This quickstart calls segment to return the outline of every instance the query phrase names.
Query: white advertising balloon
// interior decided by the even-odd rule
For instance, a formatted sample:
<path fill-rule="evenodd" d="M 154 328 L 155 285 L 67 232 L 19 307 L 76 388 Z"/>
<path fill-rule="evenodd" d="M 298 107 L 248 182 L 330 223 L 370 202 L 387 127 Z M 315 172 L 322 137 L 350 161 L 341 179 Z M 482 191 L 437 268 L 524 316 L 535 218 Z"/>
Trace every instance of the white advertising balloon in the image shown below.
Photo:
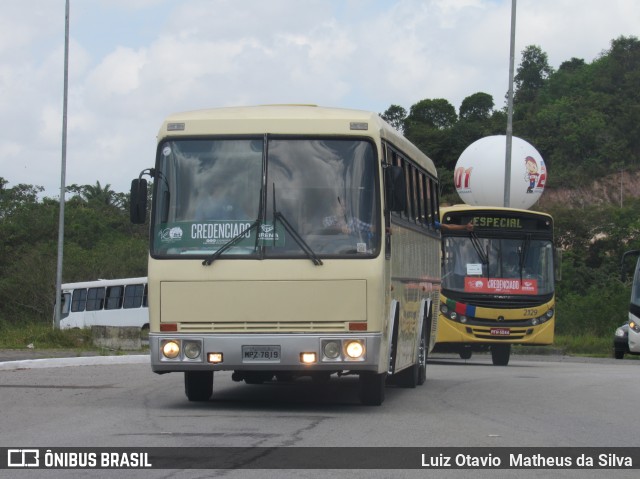
<path fill-rule="evenodd" d="M 456 189 L 460 197 L 466 204 L 485 206 L 504 206 L 504 191 L 506 140 L 506 136 L 502 135 L 484 137 L 473 143 L 463 151 L 457 162 L 454 174 L 454 181 Z M 510 188 L 510 207 L 524 209 L 530 208 L 541 197 L 547 178 L 546 166 L 539 152 L 527 142 L 517 137 L 512 137 L 511 171 Z"/>

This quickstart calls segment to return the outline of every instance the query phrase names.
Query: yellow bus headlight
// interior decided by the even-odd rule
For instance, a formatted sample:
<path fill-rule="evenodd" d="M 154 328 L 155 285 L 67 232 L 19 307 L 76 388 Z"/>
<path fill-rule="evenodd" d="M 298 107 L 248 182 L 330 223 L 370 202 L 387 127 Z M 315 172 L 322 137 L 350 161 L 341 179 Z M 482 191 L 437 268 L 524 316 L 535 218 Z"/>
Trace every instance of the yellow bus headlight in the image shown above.
<path fill-rule="evenodd" d="M 348 359 L 356 360 L 364 357 L 365 349 L 364 344 L 362 340 L 351 340 L 346 343 L 344 350 L 346 355 Z"/>
<path fill-rule="evenodd" d="M 178 357 L 180 353 L 180 346 L 178 342 L 174 340 L 166 340 L 163 344 L 161 349 L 164 356 L 169 359 L 174 359 Z"/>

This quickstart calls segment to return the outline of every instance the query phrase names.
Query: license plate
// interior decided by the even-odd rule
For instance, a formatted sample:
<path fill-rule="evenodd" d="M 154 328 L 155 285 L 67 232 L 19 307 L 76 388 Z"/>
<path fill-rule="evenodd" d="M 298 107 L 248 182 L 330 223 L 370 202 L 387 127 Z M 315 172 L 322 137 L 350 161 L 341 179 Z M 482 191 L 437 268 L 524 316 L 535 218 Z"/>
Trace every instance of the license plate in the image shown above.
<path fill-rule="evenodd" d="M 506 328 L 491 328 L 490 333 L 491 335 L 498 336 L 509 336 L 510 334 L 510 329 Z"/>
<path fill-rule="evenodd" d="M 278 345 L 273 345 L 263 346 L 254 345 L 250 346 L 242 346 L 242 362 L 267 362 L 278 363 L 281 359 L 281 347 Z"/>

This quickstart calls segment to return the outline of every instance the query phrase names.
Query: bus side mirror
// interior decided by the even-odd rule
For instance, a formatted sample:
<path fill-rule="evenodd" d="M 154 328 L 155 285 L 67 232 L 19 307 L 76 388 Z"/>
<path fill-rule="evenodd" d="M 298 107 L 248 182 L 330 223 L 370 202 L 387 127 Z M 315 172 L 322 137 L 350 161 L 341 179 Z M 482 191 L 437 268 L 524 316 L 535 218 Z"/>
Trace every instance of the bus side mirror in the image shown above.
<path fill-rule="evenodd" d="M 554 260 L 555 268 L 555 280 L 559 282 L 562 278 L 562 249 L 560 248 L 555 248 L 555 262 Z"/>
<path fill-rule="evenodd" d="M 394 212 L 400 212 L 406 210 L 406 186 L 404 173 L 401 167 L 397 166 L 387 166 L 384 170 L 386 207 L 387 211 Z"/>
<path fill-rule="evenodd" d="M 144 224 L 146 219 L 147 203 L 147 180 L 143 179 L 134 179 L 131 184 L 130 201 L 130 219 L 133 224 Z"/>

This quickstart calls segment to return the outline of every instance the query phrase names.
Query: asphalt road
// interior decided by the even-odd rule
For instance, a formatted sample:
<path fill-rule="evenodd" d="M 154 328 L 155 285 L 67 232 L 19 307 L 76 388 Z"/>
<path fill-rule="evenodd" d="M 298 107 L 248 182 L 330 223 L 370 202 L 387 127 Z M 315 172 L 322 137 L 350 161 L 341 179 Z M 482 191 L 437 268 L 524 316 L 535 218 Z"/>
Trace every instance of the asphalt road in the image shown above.
<path fill-rule="evenodd" d="M 232 382 L 230 372 L 216 373 L 213 398 L 207 403 L 189 403 L 184 396 L 183 378 L 180 374 L 153 375 L 145 355 L 22 360 L 0 363 L 0 447 L 208 447 L 217 446 L 260 447 L 475 447 L 640 447 L 637 423 L 640 362 L 627 360 L 513 356 L 508 367 L 491 366 L 489 356 L 477 355 L 468 361 L 442 355 L 429 361 L 427 384 L 415 389 L 387 388 L 385 402 L 379 408 L 360 405 L 356 377 L 333 378 L 328 384 L 320 385 L 307 381 L 253 385 Z M 156 477 L 226 477 L 230 478 L 295 477 L 383 477 L 534 477 L 637 477 L 638 470 L 440 470 L 435 471 L 409 470 L 338 471 L 300 470 L 259 471 L 255 470 L 53 471 L 29 471 L 29 477 Z M 26 477 L 10 470 L 10 477 Z"/>

